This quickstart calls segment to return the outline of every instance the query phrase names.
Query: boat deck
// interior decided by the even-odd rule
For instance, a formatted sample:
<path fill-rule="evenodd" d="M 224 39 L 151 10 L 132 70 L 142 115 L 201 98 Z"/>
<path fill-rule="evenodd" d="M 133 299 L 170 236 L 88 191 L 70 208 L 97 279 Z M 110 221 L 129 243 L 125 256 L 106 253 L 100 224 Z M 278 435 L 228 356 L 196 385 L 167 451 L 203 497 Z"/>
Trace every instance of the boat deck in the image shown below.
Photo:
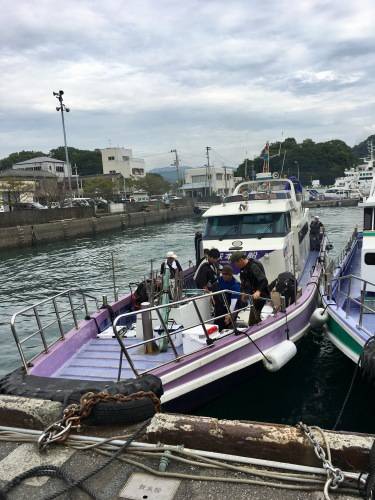
<path fill-rule="evenodd" d="M 103 339 L 97 338 L 91 340 L 85 345 L 65 364 L 52 376 L 71 379 L 94 380 L 116 380 L 118 375 L 118 371 L 120 356 L 119 344 L 115 338 Z M 167 352 L 158 353 L 157 355 L 148 354 L 144 355 L 144 346 L 140 346 L 129 351 L 132 361 L 139 372 L 143 372 L 157 367 L 165 363 L 174 359 L 174 353 L 170 347 Z M 134 378 L 134 374 L 124 358 L 121 374 L 121 379 Z M 139 342 L 139 339 L 123 339 L 127 348 Z M 177 347 L 177 354 L 182 355 L 182 346 Z"/>
<path fill-rule="evenodd" d="M 120 350 L 118 342 L 115 338 L 93 338 L 88 343 L 81 347 L 82 348 L 52 375 L 58 377 L 70 379 L 95 380 L 113 380 L 117 379 L 120 356 Z M 153 355 L 144 353 L 144 345 L 128 350 L 136 369 L 141 373 L 156 368 L 161 365 L 174 359 L 174 351 L 169 347 L 167 352 L 163 352 Z M 311 270 L 318 256 L 318 251 L 310 251 L 303 273 L 299 281 L 299 285 L 303 288 L 309 283 L 311 275 Z M 121 379 L 132 378 L 135 375 L 124 357 L 121 375 Z M 126 348 L 139 342 L 139 339 L 131 338 L 124 338 Z M 183 354 L 182 345 L 176 348 L 179 355 Z"/>

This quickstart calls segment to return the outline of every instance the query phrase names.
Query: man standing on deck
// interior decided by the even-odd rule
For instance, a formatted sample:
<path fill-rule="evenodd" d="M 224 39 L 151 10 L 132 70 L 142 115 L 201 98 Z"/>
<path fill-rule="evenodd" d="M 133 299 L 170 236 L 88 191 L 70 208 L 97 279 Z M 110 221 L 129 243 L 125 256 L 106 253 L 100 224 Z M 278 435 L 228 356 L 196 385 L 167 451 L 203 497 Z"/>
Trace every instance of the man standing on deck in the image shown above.
<path fill-rule="evenodd" d="M 195 275 L 195 282 L 198 289 L 203 289 L 207 291 L 211 290 L 213 285 L 218 281 L 219 274 L 218 263 L 220 257 L 220 253 L 217 249 L 213 248 L 208 251 L 206 261 L 202 261 Z"/>
<path fill-rule="evenodd" d="M 177 259 L 177 255 L 172 251 L 171 251 L 166 254 L 166 260 L 162 262 L 161 267 L 160 274 L 163 275 L 166 268 L 170 269 L 170 277 L 173 279 L 177 271 L 181 272 L 182 268 L 178 260 Z"/>
<path fill-rule="evenodd" d="M 249 294 L 252 298 L 253 302 L 253 307 L 251 307 L 249 321 L 249 325 L 258 324 L 261 320 L 261 312 L 266 300 L 269 296 L 268 282 L 263 265 L 257 260 L 247 257 L 245 253 L 238 251 L 233 253 L 230 259 L 240 270 L 241 292 L 243 292 L 242 301 L 247 303 Z"/>

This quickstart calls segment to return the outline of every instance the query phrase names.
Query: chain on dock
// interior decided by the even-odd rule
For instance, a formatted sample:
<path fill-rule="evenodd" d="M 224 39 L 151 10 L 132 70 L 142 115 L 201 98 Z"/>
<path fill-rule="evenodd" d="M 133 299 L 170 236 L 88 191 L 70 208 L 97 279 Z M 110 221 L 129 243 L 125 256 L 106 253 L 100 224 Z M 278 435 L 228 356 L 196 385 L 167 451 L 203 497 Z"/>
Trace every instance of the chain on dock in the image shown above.
<path fill-rule="evenodd" d="M 322 462 L 322 465 L 326 472 L 327 476 L 326 482 L 324 488 L 324 496 L 326 500 L 330 500 L 329 494 L 329 490 L 336 490 L 344 480 L 345 476 L 342 470 L 333 466 L 331 459 L 331 455 L 329 446 L 323 430 L 316 426 L 310 427 L 300 421 L 297 425 L 305 435 L 313 446 L 315 454 Z M 313 430 L 317 430 L 322 436 L 328 452 L 326 453 L 313 432 Z"/>
<path fill-rule="evenodd" d="M 41 435 L 38 441 L 39 450 L 45 450 L 49 444 L 56 442 L 64 442 L 68 437 L 71 430 L 80 430 L 82 421 L 90 415 L 95 405 L 101 402 L 113 402 L 124 403 L 145 398 L 149 398 L 154 405 L 155 412 L 160 412 L 160 399 L 151 391 L 146 392 L 142 391 L 128 395 L 120 394 L 110 394 L 104 391 L 99 393 L 89 392 L 84 394 L 80 399 L 79 404 L 73 403 L 66 407 L 63 413 L 63 418 L 49 426 Z"/>

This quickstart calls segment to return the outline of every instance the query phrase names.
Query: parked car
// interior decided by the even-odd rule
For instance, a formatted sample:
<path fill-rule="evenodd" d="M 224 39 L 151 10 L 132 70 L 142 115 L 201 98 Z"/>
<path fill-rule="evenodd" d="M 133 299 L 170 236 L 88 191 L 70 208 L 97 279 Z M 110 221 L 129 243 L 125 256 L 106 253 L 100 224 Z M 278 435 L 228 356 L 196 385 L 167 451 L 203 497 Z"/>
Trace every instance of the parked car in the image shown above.
<path fill-rule="evenodd" d="M 62 206 L 63 208 L 76 207 L 91 207 L 89 206 L 95 207 L 95 201 L 90 198 L 68 198 L 63 201 Z"/>
<path fill-rule="evenodd" d="M 36 210 L 47 209 L 47 207 L 37 202 L 18 202 L 20 203 L 15 203 L 12 207 L 13 210 Z"/>

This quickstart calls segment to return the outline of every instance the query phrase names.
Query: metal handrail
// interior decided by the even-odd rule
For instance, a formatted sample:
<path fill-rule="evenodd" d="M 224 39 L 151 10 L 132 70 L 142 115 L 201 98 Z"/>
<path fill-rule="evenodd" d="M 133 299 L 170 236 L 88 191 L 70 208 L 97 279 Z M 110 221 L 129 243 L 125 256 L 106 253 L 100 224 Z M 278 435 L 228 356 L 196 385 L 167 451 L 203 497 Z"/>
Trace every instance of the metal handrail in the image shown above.
<path fill-rule="evenodd" d="M 375 284 L 364 279 L 360 277 L 350 274 L 351 275 L 342 276 L 334 279 L 331 281 L 337 281 L 338 283 L 336 292 L 337 296 L 342 296 L 347 303 L 345 309 L 346 317 L 350 317 L 351 307 L 351 303 L 357 304 L 360 308 L 359 315 L 359 321 L 357 327 L 361 329 L 371 336 L 374 334 L 363 326 L 363 318 L 364 310 L 372 314 L 375 314 L 375 309 L 366 304 L 365 305 L 366 291 L 368 285 L 375 287 Z M 359 301 L 357 298 L 351 296 L 352 284 L 352 280 L 357 280 L 363 284 L 361 291 L 361 297 Z M 345 280 L 349 280 L 348 291 L 344 292 L 341 288 L 341 283 Z M 336 308 L 338 309 L 340 306 L 338 300 L 336 300 Z"/>
<path fill-rule="evenodd" d="M 118 322 L 138 314 L 150 313 L 155 310 L 165 333 L 159 336 L 157 340 L 167 338 L 174 352 L 178 353 L 172 337 L 176 332 L 181 333 L 197 326 L 202 326 L 206 339 L 206 346 L 201 349 L 205 349 L 213 345 L 214 341 L 209 335 L 205 325 L 229 315 L 234 332 L 236 330 L 235 321 L 233 315 L 243 310 L 253 307 L 253 302 L 250 294 L 228 290 L 222 290 L 180 300 L 169 304 L 163 304 L 121 314 L 117 316 L 113 323 L 113 330 L 116 338 L 120 346 L 121 353 L 119 365 L 117 382 L 121 377 L 122 361 L 124 355 L 136 378 L 141 375 L 135 366 L 128 351 L 155 341 L 154 338 L 141 341 L 129 346 L 125 345 L 118 329 Z M 180 329 L 175 332 L 170 333 L 168 327 L 161 318 L 160 309 L 171 308 L 177 305 L 187 304 L 192 302 L 200 322 L 195 325 Z M 217 296 L 222 295 L 227 312 L 222 315 L 203 320 L 196 302 L 204 298 Z M 245 307 L 230 311 L 229 305 L 226 299 L 226 293 L 238 296 L 245 295 L 251 300 Z M 175 356 L 173 359 L 159 365 L 158 368 L 176 361 L 177 362 L 190 354 Z M 272 303 L 272 299 L 260 297 L 263 301 Z M 146 373 L 154 368 L 142 372 L 142 374 Z M 224 335 L 219 338 L 223 338 L 228 335 Z M 233 334 L 232 331 L 228 336 Z"/>
<path fill-rule="evenodd" d="M 73 320 L 75 328 L 78 329 L 78 320 L 76 312 L 84 310 L 86 318 L 89 314 L 87 299 L 95 300 L 96 309 L 100 308 L 97 298 L 87 293 L 80 289 L 76 289 L 72 288 L 61 292 L 53 296 L 42 300 L 30 306 L 28 306 L 13 314 L 10 323 L 11 330 L 24 368 L 27 372 L 32 360 L 41 353 L 37 353 L 28 361 L 26 357 L 22 345 L 39 334 L 43 346 L 43 350 L 46 354 L 56 342 L 65 340 L 65 333 L 64 326 L 62 322 L 63 319 L 69 317 Z M 16 322 L 22 315 L 29 320 L 34 318 L 37 324 L 37 330 L 21 339 L 17 330 Z M 54 319 L 46 324 L 43 325 L 40 313 L 40 307 L 46 304 L 52 304 Z M 59 335 L 58 339 L 48 343 L 45 333 L 46 330 L 54 325 L 58 326 Z M 69 309 L 59 310 L 57 300 L 64 297 L 68 299 L 69 305 Z M 74 305 L 72 295 L 77 293 L 82 300 L 82 306 Z"/>

